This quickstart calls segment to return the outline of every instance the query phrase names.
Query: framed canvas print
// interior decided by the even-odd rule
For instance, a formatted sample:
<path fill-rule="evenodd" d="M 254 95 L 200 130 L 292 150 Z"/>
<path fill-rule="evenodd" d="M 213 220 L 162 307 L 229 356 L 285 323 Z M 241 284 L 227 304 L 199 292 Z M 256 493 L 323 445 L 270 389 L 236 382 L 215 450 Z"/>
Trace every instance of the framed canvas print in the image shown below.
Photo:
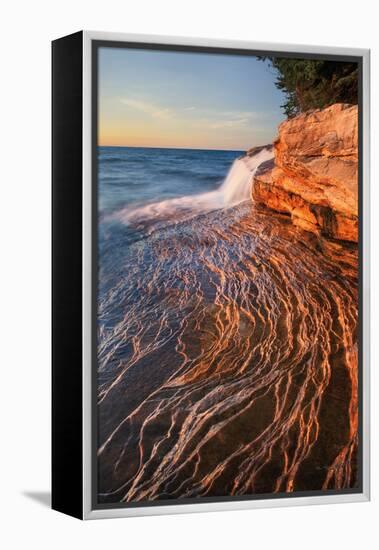
<path fill-rule="evenodd" d="M 369 487 L 369 52 L 364 50 L 81 32 L 53 41 L 53 455 L 52 488 L 53 508 L 82 519 L 368 500 Z"/>

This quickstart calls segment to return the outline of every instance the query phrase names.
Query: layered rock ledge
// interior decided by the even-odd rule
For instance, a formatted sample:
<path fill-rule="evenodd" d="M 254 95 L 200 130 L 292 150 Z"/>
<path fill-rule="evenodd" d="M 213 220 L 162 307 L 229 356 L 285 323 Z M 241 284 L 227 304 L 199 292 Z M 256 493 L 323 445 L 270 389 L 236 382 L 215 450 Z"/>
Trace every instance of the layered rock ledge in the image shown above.
<path fill-rule="evenodd" d="M 358 242 L 358 113 L 357 106 L 342 104 L 336 104 L 324 109 L 302 114 L 279 125 L 279 135 L 274 144 L 274 160 L 261 166 L 254 176 L 252 194 L 255 201 L 280 212 L 290 214 L 293 223 L 305 230 L 332 238 Z"/>

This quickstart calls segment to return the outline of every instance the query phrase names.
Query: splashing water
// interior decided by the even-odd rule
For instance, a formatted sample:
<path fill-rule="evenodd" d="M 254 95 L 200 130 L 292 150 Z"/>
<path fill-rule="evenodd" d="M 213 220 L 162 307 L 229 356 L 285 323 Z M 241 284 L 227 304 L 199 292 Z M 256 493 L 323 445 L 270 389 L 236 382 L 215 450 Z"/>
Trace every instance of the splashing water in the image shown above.
<path fill-rule="evenodd" d="M 219 188 L 213 191 L 164 200 L 137 207 L 127 207 L 110 216 L 110 219 L 116 219 L 126 224 L 136 225 L 141 224 L 148 225 L 152 228 L 161 227 L 168 221 L 183 221 L 199 214 L 217 209 L 230 207 L 250 198 L 253 178 L 257 170 L 262 163 L 272 159 L 274 155 L 272 148 L 264 148 L 252 157 L 245 156 L 234 161 L 226 178 Z"/>
<path fill-rule="evenodd" d="M 261 164 L 274 158 L 273 149 L 265 148 L 255 155 L 251 157 L 245 157 L 235 160 L 224 182 L 221 186 L 219 192 L 222 196 L 224 206 L 232 206 L 250 198 L 251 192 L 252 181 L 257 170 Z"/>

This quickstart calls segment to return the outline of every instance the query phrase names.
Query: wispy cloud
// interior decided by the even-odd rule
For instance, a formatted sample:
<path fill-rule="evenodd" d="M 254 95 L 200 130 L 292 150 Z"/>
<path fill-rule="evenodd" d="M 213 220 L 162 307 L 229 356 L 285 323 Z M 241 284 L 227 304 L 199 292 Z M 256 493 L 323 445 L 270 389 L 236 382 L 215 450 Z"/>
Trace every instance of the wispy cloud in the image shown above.
<path fill-rule="evenodd" d="M 258 114 L 251 111 L 225 111 L 192 106 L 181 107 L 175 109 L 160 105 L 160 104 L 131 97 L 124 97 L 120 101 L 129 108 L 139 111 L 152 118 L 163 120 L 175 120 L 191 126 L 201 126 L 208 129 L 235 128 L 248 126 L 253 120 L 257 118 Z"/>
<path fill-rule="evenodd" d="M 245 111 L 223 111 L 211 110 L 206 112 L 206 116 L 201 117 L 196 121 L 209 129 L 246 128 L 250 126 L 258 117 L 256 113 Z"/>
<path fill-rule="evenodd" d="M 242 111 L 234 110 L 232 111 L 220 111 L 219 113 L 222 118 L 226 118 L 249 119 L 257 118 L 258 115 L 259 114 L 253 111 Z"/>
<path fill-rule="evenodd" d="M 143 112 L 149 115 L 154 118 L 168 119 L 174 117 L 174 111 L 169 108 L 163 108 L 158 105 L 145 101 L 137 99 L 129 98 L 122 98 L 121 102 L 129 107 L 133 108 Z"/>
<path fill-rule="evenodd" d="M 236 119 L 225 120 L 213 123 L 210 124 L 210 128 L 214 129 L 227 128 L 246 126 L 250 121 L 250 119 L 248 118 L 234 118 Z"/>

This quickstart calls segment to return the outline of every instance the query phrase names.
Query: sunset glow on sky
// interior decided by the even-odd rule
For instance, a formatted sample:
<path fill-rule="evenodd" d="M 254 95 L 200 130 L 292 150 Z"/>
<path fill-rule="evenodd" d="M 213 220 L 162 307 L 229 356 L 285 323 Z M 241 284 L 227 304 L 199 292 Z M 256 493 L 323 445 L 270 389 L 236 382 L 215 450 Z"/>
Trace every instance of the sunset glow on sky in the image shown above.
<path fill-rule="evenodd" d="M 283 102 L 283 94 L 274 86 L 275 74 L 268 64 L 253 57 L 230 55 L 144 50 L 101 47 L 99 51 L 99 145 L 147 147 L 170 147 L 241 150 L 271 142 L 277 133 L 277 126 L 284 118 L 280 106 Z"/>

